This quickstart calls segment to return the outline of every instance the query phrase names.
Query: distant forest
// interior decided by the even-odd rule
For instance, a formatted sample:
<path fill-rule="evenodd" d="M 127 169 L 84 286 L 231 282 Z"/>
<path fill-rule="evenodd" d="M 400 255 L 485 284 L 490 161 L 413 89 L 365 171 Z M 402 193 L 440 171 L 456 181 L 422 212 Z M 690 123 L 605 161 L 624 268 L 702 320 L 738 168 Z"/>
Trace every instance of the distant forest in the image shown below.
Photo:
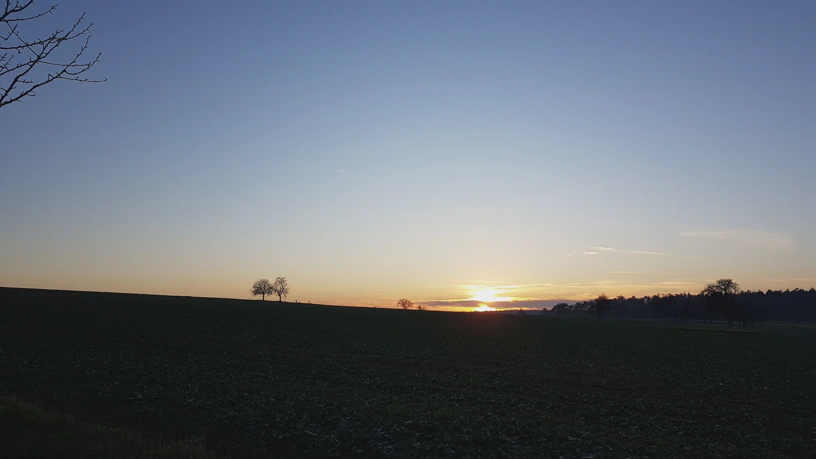
<path fill-rule="evenodd" d="M 685 293 L 626 298 L 622 296 L 611 298 L 603 297 L 599 304 L 599 299 L 579 302 L 572 304 L 560 303 L 544 313 L 556 316 L 597 316 L 600 307 L 603 316 L 625 318 L 658 318 L 662 320 L 691 321 L 699 320 L 736 322 L 743 326 L 752 325 L 757 322 L 771 321 L 816 322 L 816 289 L 809 290 L 797 289 L 791 290 L 743 291 L 735 294 L 732 302 L 722 306 L 722 302 L 713 301 L 702 292 L 697 294 Z"/>

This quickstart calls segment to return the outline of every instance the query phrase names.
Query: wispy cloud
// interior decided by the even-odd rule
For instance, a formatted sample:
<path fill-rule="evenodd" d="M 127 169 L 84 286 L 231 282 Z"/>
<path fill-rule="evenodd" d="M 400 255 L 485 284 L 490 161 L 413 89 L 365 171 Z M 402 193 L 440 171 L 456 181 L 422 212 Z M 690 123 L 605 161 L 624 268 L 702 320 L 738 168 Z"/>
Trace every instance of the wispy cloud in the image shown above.
<path fill-rule="evenodd" d="M 770 250 L 785 251 L 789 251 L 793 250 L 794 242 L 793 238 L 788 234 L 784 232 L 776 232 L 749 230 L 727 230 L 723 231 L 699 231 L 683 232 L 679 233 L 680 236 L 696 238 L 723 240 L 751 246 L 761 247 Z"/>
<path fill-rule="evenodd" d="M 581 246 L 565 255 L 569 257 L 574 256 L 595 256 L 603 254 L 625 254 L 638 255 L 661 256 L 692 258 L 692 257 L 661 252 L 654 251 L 622 249 L 599 246 Z"/>
<path fill-rule="evenodd" d="M 498 285 L 506 283 L 501 281 L 483 280 L 459 280 L 460 283 L 467 286 L 476 285 Z"/>
<path fill-rule="evenodd" d="M 816 277 L 796 277 L 792 278 L 768 278 L 764 280 L 771 282 L 797 282 L 812 283 L 816 283 Z"/>
<path fill-rule="evenodd" d="M 596 246 L 589 246 L 589 247 L 594 249 L 595 250 L 603 252 L 619 252 L 619 249 L 612 248 L 608 247 Z"/>

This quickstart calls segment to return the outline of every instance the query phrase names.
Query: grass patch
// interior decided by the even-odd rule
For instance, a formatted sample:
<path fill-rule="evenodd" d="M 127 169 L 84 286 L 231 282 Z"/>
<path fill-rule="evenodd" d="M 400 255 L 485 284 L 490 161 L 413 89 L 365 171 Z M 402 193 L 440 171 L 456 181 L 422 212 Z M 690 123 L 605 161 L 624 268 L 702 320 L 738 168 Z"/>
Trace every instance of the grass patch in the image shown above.
<path fill-rule="evenodd" d="M 651 457 L 816 457 L 816 362 L 816 332 L 796 327 L 766 327 L 761 334 L 727 333 L 674 333 L 652 321 L 565 319 L 526 315 L 466 314 L 331 307 L 270 302 L 0 289 L 0 395 L 14 394 L 45 409 L 77 413 L 90 422 L 118 426 L 147 437 L 166 440 L 204 437 L 204 447 L 218 455 L 234 457 L 529 457 L 602 458 Z"/>
<path fill-rule="evenodd" d="M 201 443 L 192 441 L 165 443 L 145 438 L 127 430 L 107 427 L 86 422 L 73 415 L 51 411 L 46 411 L 12 397 L 0 397 L 0 453 L 3 457 L 26 458 L 72 458 L 76 457 L 93 458 L 166 458 L 207 459 L 216 457 L 207 451 Z"/>

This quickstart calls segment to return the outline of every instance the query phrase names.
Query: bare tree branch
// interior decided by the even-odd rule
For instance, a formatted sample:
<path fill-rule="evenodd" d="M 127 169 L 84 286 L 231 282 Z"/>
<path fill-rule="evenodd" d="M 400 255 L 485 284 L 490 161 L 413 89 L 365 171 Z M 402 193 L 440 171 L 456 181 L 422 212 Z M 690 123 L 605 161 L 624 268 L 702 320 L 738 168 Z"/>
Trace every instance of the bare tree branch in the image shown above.
<path fill-rule="evenodd" d="M 20 22 L 38 18 L 51 13 L 56 10 L 58 5 L 52 5 L 48 10 L 38 13 L 33 16 L 11 18 L 11 15 L 19 13 L 26 9 L 33 4 L 34 0 L 30 0 L 22 5 L 17 0 L 12 8 L 10 0 L 6 0 L 6 6 L 4 14 L 0 17 L 0 21 L 12 23 L 13 22 Z"/>
<path fill-rule="evenodd" d="M 84 12 L 69 29 L 57 29 L 44 38 L 27 39 L 20 30 L 20 24 L 40 18 L 56 11 L 58 5 L 53 5 L 43 11 L 26 14 L 26 10 L 34 4 L 34 0 L 20 2 L 20 0 L 5 0 L 5 5 L 0 15 L 0 74 L 0 108 L 30 96 L 35 96 L 37 89 L 56 80 L 66 80 L 87 83 L 107 82 L 107 78 L 95 79 L 82 76 L 100 61 L 101 53 L 89 60 L 82 59 L 89 47 L 91 35 L 88 33 L 94 24 L 83 25 L 85 18 Z M 55 53 L 62 45 L 85 36 L 85 39 L 77 52 L 69 54 L 70 58 L 61 58 Z"/>

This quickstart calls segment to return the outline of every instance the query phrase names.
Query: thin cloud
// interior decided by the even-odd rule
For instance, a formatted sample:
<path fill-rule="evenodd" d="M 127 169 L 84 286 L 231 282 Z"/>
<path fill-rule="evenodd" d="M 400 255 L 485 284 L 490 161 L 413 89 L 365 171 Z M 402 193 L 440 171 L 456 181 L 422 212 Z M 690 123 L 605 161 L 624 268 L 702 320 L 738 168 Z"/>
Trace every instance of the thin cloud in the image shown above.
<path fill-rule="evenodd" d="M 480 302 L 471 300 L 463 299 L 454 299 L 450 300 L 433 300 L 418 301 L 416 302 L 430 307 L 475 307 L 479 306 Z"/>
<path fill-rule="evenodd" d="M 524 293 L 533 293 L 549 286 L 551 284 L 543 283 L 509 284 L 488 283 L 480 284 L 461 285 L 457 287 L 467 295 L 463 298 L 446 299 L 438 301 L 446 301 L 463 302 L 466 306 L 471 302 L 475 302 L 479 304 L 487 302 L 493 303 L 498 302 L 512 302 L 539 299 L 536 297 L 531 297 Z M 429 301 L 433 302 L 435 300 L 431 299 Z"/>
<path fill-rule="evenodd" d="M 619 250 L 614 248 L 598 246 L 590 246 L 592 249 L 603 252 L 619 252 Z"/>
<path fill-rule="evenodd" d="M 599 246 L 584 246 L 573 250 L 569 253 L 565 255 L 569 257 L 578 255 L 587 256 L 596 256 L 602 254 L 626 254 L 637 255 L 660 256 L 678 257 L 687 258 L 693 258 L 693 257 L 654 251 L 621 249 Z"/>
<path fill-rule="evenodd" d="M 683 232 L 679 233 L 680 236 L 705 239 L 725 240 L 745 245 L 765 248 L 769 250 L 784 251 L 789 251 L 793 250 L 794 242 L 793 238 L 788 234 L 784 232 L 776 232 L 749 230 L 726 230 L 724 231 L 701 231 Z"/>
<path fill-rule="evenodd" d="M 422 304 L 431 308 L 444 308 L 450 310 L 456 308 L 460 308 L 467 310 L 476 308 L 483 304 L 487 304 L 492 308 L 499 310 L 535 309 L 550 308 L 556 304 L 563 302 L 573 302 L 576 300 L 562 299 L 555 299 L 545 300 L 532 299 L 528 300 L 523 300 L 508 302 L 504 301 L 498 302 L 485 303 L 469 300 L 439 300 L 420 302 Z"/>
<path fill-rule="evenodd" d="M 517 290 L 521 290 L 533 288 L 545 287 L 553 285 L 552 283 L 529 283 L 525 284 L 521 284 L 507 285 L 500 286 L 497 288 L 506 289 Z"/>
<path fill-rule="evenodd" d="M 770 283 L 781 283 L 794 282 L 808 285 L 812 285 L 816 284 L 816 278 L 798 277 L 793 278 L 768 278 L 764 279 L 765 282 Z M 799 288 L 804 288 L 803 286 Z"/>
<path fill-rule="evenodd" d="M 460 280 L 459 282 L 468 286 L 482 285 L 489 284 L 493 285 L 497 284 L 501 284 L 505 283 L 500 281 L 480 280 Z"/>

